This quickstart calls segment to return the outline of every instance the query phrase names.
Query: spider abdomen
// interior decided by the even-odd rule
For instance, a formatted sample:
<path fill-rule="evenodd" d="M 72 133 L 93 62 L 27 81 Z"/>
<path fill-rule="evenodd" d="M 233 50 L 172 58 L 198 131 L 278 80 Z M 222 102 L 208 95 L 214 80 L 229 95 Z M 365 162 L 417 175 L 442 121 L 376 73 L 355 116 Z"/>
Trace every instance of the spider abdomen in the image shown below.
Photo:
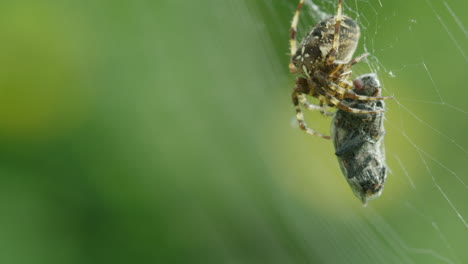
<path fill-rule="evenodd" d="M 303 74 L 309 77 L 316 71 L 319 70 L 327 75 L 329 73 L 335 68 L 333 64 L 328 64 L 327 60 L 333 45 L 336 21 L 336 17 L 334 16 L 326 19 L 317 24 L 304 38 L 297 49 L 295 54 L 292 58 L 292 61 L 296 68 Z M 356 49 L 360 35 L 360 30 L 357 24 L 350 18 L 346 16 L 343 16 L 340 24 L 338 49 L 335 57 L 335 61 L 345 63 L 350 61 Z"/>

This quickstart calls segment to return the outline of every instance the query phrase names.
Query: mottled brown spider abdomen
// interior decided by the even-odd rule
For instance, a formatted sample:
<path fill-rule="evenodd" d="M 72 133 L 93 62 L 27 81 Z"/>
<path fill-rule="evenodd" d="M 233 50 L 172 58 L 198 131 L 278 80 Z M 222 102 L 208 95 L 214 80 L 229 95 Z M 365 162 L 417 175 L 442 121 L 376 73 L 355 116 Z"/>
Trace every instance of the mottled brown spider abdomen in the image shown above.
<path fill-rule="evenodd" d="M 334 66 L 327 63 L 328 56 L 333 46 L 336 21 L 336 17 L 332 16 L 322 21 L 313 28 L 304 38 L 297 49 L 295 54 L 292 58 L 292 61 L 295 67 L 303 74 L 307 76 L 319 69 L 326 74 L 330 72 Z M 335 56 L 335 63 L 345 63 L 350 61 L 356 49 L 360 35 L 360 30 L 357 24 L 350 18 L 343 15 L 340 25 L 338 50 Z"/>

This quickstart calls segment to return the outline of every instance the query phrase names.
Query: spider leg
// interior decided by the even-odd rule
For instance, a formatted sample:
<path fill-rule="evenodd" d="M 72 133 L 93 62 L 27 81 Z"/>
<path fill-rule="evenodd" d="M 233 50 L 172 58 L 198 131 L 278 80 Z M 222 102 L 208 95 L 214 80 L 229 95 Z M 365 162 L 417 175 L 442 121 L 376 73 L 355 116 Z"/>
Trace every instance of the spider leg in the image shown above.
<path fill-rule="evenodd" d="M 331 112 L 325 111 L 325 107 L 322 105 L 317 105 L 309 103 L 305 95 L 306 94 L 297 94 L 299 101 L 303 106 L 309 110 L 315 111 L 319 111 L 322 115 L 327 116 L 333 116 L 333 113 Z"/>
<path fill-rule="evenodd" d="M 353 92 L 348 90 L 344 95 L 345 98 L 356 99 L 356 100 L 367 101 L 377 101 L 382 100 L 393 99 L 393 96 L 377 97 L 370 96 L 366 96 L 358 95 Z M 336 86 L 338 85 L 334 84 L 332 85 L 336 85 Z"/>
<path fill-rule="evenodd" d="M 376 101 L 381 100 L 392 99 L 393 97 L 392 96 L 382 97 L 376 97 L 364 96 L 355 94 L 352 90 L 353 86 L 347 86 L 347 88 L 344 88 L 334 83 L 327 79 L 323 73 L 317 70 L 314 74 L 315 77 L 319 79 L 320 82 L 326 83 L 329 88 L 339 94 L 343 94 L 345 98 L 347 98 L 366 101 Z M 343 84 L 349 85 L 349 83 L 345 83 Z"/>
<path fill-rule="evenodd" d="M 335 17 L 335 28 L 333 41 L 332 45 L 332 49 L 330 50 L 328 55 L 327 62 L 330 65 L 334 63 L 335 61 L 335 57 L 338 51 L 340 36 L 340 29 L 342 17 L 342 0 L 338 0 L 337 9 L 337 13 Z"/>
<path fill-rule="evenodd" d="M 330 93 L 326 92 L 327 99 L 333 104 L 337 106 L 340 109 L 344 111 L 359 114 L 373 114 L 385 112 L 385 110 L 381 110 L 373 111 L 364 110 L 353 108 L 350 107 L 342 103 L 342 102 L 332 95 Z"/>
<path fill-rule="evenodd" d="M 370 55 L 369 53 L 365 53 L 363 54 L 362 54 L 359 56 L 353 59 L 348 63 L 349 67 L 350 67 L 359 62 L 363 59 Z"/>
<path fill-rule="evenodd" d="M 320 105 L 317 105 L 309 103 L 305 94 L 299 94 L 298 97 L 300 103 L 309 110 L 313 110 L 314 111 L 319 110 L 322 115 L 327 116 L 333 116 L 334 113 L 326 111 L 329 107 L 323 105 L 323 100 L 320 100 Z M 319 98 L 315 88 L 313 87 L 316 87 L 315 83 L 305 78 L 300 77 L 296 78 L 296 85 L 298 86 L 307 87 L 307 88 L 301 90 L 307 91 L 307 95 L 308 95 Z"/>
<path fill-rule="evenodd" d="M 353 90 L 354 86 L 352 83 L 347 80 L 341 80 L 338 85 L 338 86 L 347 90 Z"/>
<path fill-rule="evenodd" d="M 297 26 L 299 18 L 300 11 L 303 5 L 304 1 L 305 0 L 300 0 L 292 20 L 290 30 L 290 53 L 291 59 L 293 58 L 297 49 L 297 43 L 296 38 Z M 292 62 L 292 60 L 291 61 L 290 59 L 289 68 L 291 73 L 297 73 L 299 72 Z"/>
<path fill-rule="evenodd" d="M 365 53 L 357 57 L 346 63 L 345 63 L 337 61 L 332 62 L 337 65 L 336 66 L 334 70 L 328 75 L 332 76 L 338 76 L 349 75 L 353 72 L 350 69 L 351 67 L 359 62 L 371 54 L 368 53 Z M 347 71 L 345 73 L 345 70 L 349 70 Z"/>
<path fill-rule="evenodd" d="M 313 135 L 318 136 L 325 139 L 330 139 L 330 136 L 327 136 L 313 130 L 307 127 L 307 125 L 305 122 L 303 114 L 300 105 L 299 97 L 303 96 L 309 92 L 309 88 L 308 87 L 303 85 L 302 83 L 303 81 L 301 77 L 297 77 L 299 78 L 296 78 L 296 84 L 294 89 L 292 93 L 292 99 L 296 112 L 296 118 L 298 122 L 300 128 L 307 133 Z"/>

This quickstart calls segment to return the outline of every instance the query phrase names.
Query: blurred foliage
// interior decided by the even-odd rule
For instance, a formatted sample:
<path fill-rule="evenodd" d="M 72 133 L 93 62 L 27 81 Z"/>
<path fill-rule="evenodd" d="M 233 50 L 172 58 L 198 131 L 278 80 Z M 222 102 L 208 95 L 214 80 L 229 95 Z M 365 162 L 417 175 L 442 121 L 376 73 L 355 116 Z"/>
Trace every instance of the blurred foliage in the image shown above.
<path fill-rule="evenodd" d="M 289 100 L 294 78 L 287 70 L 289 22 L 298 1 L 278 0 L 238 1 L 101 1 L 5 0 L 0 2 L 0 174 L 1 180 L 0 263 L 436 263 L 464 263 L 468 261 L 466 227 L 453 208 L 463 217 L 468 217 L 467 189 L 456 177 L 466 182 L 466 112 L 455 107 L 464 107 L 467 42 L 458 25 L 468 23 L 463 16 L 459 22 L 446 8 L 447 3 L 461 17 L 468 3 L 389 1 L 346 1 L 344 12 L 360 21 L 363 36 L 358 52 L 370 51 L 369 63 L 356 65 L 355 74 L 377 71 L 385 86 L 385 93 L 395 95 L 397 100 L 388 103 L 387 142 L 388 162 L 393 171 L 382 197 L 363 208 L 352 194 L 340 172 L 330 143 L 304 134 L 291 124 L 294 113 Z M 318 21 L 318 15 L 306 4 L 300 30 L 305 30 Z M 317 114 L 309 113 L 311 126 L 325 133 L 331 121 Z M 313 1 L 327 14 L 334 13 L 336 0 Z"/>

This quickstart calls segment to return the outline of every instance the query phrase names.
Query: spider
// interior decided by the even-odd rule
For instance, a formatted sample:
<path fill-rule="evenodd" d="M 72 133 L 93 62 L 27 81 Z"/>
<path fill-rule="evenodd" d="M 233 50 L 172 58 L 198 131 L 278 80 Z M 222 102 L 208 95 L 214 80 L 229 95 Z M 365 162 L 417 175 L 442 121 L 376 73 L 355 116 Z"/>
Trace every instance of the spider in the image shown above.
<path fill-rule="evenodd" d="M 393 97 L 377 97 L 358 95 L 352 91 L 353 85 L 348 80 L 352 72 L 350 68 L 370 54 L 363 54 L 351 60 L 356 49 L 360 34 L 360 30 L 357 24 L 349 17 L 342 15 L 342 0 L 338 0 L 336 15 L 325 19 L 318 23 L 304 38 L 297 48 L 296 44 L 296 31 L 300 13 L 304 0 L 300 0 L 292 20 L 290 31 L 290 59 L 289 68 L 292 74 L 301 74 L 296 78 L 295 85 L 292 95 L 292 100 L 295 108 L 297 120 L 301 129 L 310 134 L 330 140 L 330 136 L 326 136 L 307 127 L 300 105 L 310 110 L 319 110 L 324 116 L 332 116 L 332 113 L 325 111 L 326 107 L 336 107 L 350 113 L 379 113 L 385 110 L 363 110 L 350 107 L 342 102 L 346 98 L 358 100 L 378 100 L 389 99 Z M 310 104 L 307 100 L 306 95 L 318 98 L 319 105 Z"/>
<path fill-rule="evenodd" d="M 360 199 L 365 207 L 368 200 L 375 199 L 381 195 L 386 179 L 388 169 L 385 160 L 385 155 L 383 142 L 385 131 L 383 123 L 384 119 L 384 113 L 366 114 L 356 114 L 339 109 L 334 115 L 331 127 L 331 133 L 338 161 L 342 172 L 356 197 Z M 362 75 L 353 80 L 354 90 L 358 95 L 375 96 L 380 96 L 381 88 L 377 75 L 372 73 Z M 351 99 L 344 99 L 348 105 L 356 109 L 372 111 L 380 110 L 384 110 L 385 105 L 383 101 L 363 101 Z"/>

